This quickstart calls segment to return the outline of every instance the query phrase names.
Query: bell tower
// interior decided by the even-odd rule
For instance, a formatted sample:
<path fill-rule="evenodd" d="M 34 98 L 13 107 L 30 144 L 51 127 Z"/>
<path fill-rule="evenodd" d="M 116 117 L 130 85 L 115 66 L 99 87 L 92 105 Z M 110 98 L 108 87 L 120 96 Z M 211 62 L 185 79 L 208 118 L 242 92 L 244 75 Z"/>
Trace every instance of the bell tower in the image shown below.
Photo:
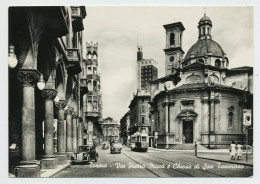
<path fill-rule="evenodd" d="M 165 28 L 166 32 L 166 46 L 164 50 L 165 54 L 165 75 L 167 75 L 174 74 L 176 70 L 180 67 L 180 63 L 185 52 L 183 51 L 182 46 L 182 38 L 183 32 L 185 29 L 182 23 L 180 22 L 175 22 L 175 23 L 164 25 L 162 26 Z"/>

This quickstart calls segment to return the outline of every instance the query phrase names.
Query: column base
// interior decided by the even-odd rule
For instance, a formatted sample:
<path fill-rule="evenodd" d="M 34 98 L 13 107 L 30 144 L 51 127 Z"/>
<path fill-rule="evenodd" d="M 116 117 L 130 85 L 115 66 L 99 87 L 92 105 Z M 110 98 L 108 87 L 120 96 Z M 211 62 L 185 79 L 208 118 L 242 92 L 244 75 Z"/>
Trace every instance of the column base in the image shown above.
<path fill-rule="evenodd" d="M 42 168 L 43 169 L 53 169 L 57 168 L 57 159 L 55 158 L 43 158 L 41 162 Z"/>
<path fill-rule="evenodd" d="M 71 156 L 75 153 L 71 151 L 67 151 L 69 152 L 66 152 L 67 158 L 67 160 L 71 160 Z"/>
<path fill-rule="evenodd" d="M 40 166 L 36 164 L 27 164 L 25 165 L 20 165 L 15 167 L 15 176 L 21 178 L 31 178 L 40 177 Z"/>
<path fill-rule="evenodd" d="M 65 164 L 69 161 L 67 161 L 67 156 L 65 152 L 63 155 L 59 154 L 56 155 L 57 161 L 57 163 L 61 165 L 61 164 Z"/>
<path fill-rule="evenodd" d="M 43 155 L 42 158 L 55 158 L 55 155 Z"/>

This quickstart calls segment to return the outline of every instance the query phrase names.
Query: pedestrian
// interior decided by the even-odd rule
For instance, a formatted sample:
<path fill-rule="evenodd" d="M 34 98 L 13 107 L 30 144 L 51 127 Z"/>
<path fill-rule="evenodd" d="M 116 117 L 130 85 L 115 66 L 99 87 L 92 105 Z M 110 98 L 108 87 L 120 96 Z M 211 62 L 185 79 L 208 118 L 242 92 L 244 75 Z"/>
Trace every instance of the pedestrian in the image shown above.
<path fill-rule="evenodd" d="M 195 140 L 195 156 L 197 156 L 197 142 Z"/>
<path fill-rule="evenodd" d="M 229 149 L 230 152 L 231 160 L 235 160 L 236 150 L 236 146 L 234 141 L 233 140 L 230 146 L 230 151 Z"/>
<path fill-rule="evenodd" d="M 187 138 L 183 135 L 182 139 L 183 145 L 185 143 L 186 139 Z"/>
<path fill-rule="evenodd" d="M 239 144 L 237 146 L 237 160 L 242 160 L 242 146 L 243 145 Z"/>

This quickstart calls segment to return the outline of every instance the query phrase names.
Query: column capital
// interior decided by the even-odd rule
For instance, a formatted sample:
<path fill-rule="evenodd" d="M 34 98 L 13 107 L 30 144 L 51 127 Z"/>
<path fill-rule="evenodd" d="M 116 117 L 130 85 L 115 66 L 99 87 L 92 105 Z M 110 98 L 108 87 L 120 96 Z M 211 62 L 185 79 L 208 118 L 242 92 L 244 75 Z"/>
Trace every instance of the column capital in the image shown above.
<path fill-rule="evenodd" d="M 55 105 L 58 109 L 64 109 L 66 106 L 68 102 L 65 100 L 59 100 L 59 102 L 56 102 Z"/>
<path fill-rule="evenodd" d="M 74 108 L 72 107 L 67 107 L 69 108 L 65 111 L 67 115 L 72 115 L 73 111 L 74 113 Z"/>
<path fill-rule="evenodd" d="M 46 100 L 50 99 L 48 100 L 54 100 L 54 99 L 57 95 L 57 90 L 53 89 L 43 89 L 41 92 L 42 97 L 46 99 Z"/>
<path fill-rule="evenodd" d="M 18 78 L 20 82 L 22 82 L 24 86 L 32 86 L 39 81 L 41 73 L 38 70 L 34 69 L 25 69 L 21 68 L 21 70 L 20 68 L 17 74 L 17 78 Z"/>

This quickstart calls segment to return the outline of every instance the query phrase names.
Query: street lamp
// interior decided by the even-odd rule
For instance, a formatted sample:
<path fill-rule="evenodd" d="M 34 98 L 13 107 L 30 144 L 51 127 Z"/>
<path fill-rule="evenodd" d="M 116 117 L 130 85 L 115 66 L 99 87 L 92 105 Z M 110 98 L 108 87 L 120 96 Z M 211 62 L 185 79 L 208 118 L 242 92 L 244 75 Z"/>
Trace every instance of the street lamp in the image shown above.
<path fill-rule="evenodd" d="M 8 66 L 12 69 L 16 67 L 18 63 L 18 61 L 15 54 L 14 53 L 14 45 L 10 45 L 9 48 L 8 64 Z"/>
<path fill-rule="evenodd" d="M 43 90 L 45 86 L 44 79 L 43 81 L 43 76 L 41 73 L 40 79 L 37 84 L 37 86 L 39 90 Z"/>

